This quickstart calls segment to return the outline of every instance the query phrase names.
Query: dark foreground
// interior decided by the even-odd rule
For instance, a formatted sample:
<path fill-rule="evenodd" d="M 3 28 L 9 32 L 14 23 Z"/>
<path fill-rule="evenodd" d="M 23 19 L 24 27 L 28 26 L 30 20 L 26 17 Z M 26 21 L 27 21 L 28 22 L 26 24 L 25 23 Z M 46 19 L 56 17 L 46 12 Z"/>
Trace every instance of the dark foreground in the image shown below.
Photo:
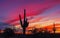
<path fill-rule="evenodd" d="M 5 29 L 3 33 L 0 33 L 0 38 L 60 38 L 60 34 L 56 34 L 55 32 L 53 33 L 51 33 L 47 31 L 41 32 L 43 31 L 38 32 L 35 30 L 31 33 L 33 34 L 28 35 L 22 34 L 16 34 L 13 32 L 15 31 L 9 28 L 8 28 L 6 29 Z"/>
<path fill-rule="evenodd" d="M 0 38 L 60 38 L 60 34 L 49 34 L 45 33 L 43 34 L 37 33 L 35 34 L 27 35 L 19 34 L 15 34 L 11 36 L 10 34 L 10 36 L 8 35 L 0 34 Z"/>

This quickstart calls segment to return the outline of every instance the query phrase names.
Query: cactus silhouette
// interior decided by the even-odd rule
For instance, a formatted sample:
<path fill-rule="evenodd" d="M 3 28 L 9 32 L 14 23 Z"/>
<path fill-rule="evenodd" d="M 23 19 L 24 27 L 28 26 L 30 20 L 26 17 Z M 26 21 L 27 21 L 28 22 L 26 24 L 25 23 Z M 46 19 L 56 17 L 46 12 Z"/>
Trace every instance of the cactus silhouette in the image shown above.
<path fill-rule="evenodd" d="M 55 29 L 55 24 L 53 24 L 53 29 L 55 35 L 56 27 Z"/>
<path fill-rule="evenodd" d="M 23 34 L 25 34 L 26 28 L 27 27 L 28 27 L 29 22 L 27 21 L 26 14 L 26 10 L 24 8 L 24 20 L 22 24 L 22 22 L 21 15 L 19 13 L 20 23 L 23 29 Z"/>

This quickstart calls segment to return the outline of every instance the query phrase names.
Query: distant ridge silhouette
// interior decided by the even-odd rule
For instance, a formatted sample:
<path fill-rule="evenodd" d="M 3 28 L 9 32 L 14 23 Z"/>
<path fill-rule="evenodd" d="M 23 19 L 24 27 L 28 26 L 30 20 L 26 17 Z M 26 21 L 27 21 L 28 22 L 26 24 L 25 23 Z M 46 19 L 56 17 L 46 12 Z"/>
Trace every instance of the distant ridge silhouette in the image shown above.
<path fill-rule="evenodd" d="M 8 27 L 11 26 L 10 24 L 2 22 L 0 22 L 0 29 L 3 30 Z"/>

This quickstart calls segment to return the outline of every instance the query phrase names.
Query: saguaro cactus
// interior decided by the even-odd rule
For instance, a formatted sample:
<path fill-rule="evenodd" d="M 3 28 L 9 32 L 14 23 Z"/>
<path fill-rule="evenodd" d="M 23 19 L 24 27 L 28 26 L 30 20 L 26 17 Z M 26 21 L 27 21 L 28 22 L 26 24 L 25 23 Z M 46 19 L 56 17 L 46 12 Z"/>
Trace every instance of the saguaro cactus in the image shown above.
<path fill-rule="evenodd" d="M 24 20 L 22 24 L 22 22 L 21 15 L 19 13 L 20 23 L 23 29 L 23 34 L 25 34 L 26 28 L 28 26 L 29 22 L 27 21 L 26 14 L 26 10 L 24 8 Z"/>
<path fill-rule="evenodd" d="M 55 35 L 56 27 L 55 29 L 55 24 L 53 24 L 53 29 Z"/>

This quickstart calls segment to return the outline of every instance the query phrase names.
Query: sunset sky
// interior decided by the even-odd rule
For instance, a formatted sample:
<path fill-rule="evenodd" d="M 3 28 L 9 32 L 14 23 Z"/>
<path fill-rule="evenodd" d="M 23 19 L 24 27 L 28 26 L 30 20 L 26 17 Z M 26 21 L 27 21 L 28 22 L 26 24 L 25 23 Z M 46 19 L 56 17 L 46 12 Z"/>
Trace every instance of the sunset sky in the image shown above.
<path fill-rule="evenodd" d="M 13 24 L 18 26 L 19 28 L 18 24 L 19 26 L 19 15 L 20 13 L 23 20 L 23 17 L 24 9 L 26 9 L 26 15 L 28 19 L 29 23 L 29 27 L 30 27 L 34 26 L 38 28 L 48 26 L 54 24 L 52 23 L 59 24 L 60 24 L 60 0 L 0 0 L 0 22 L 11 24 L 13 25 Z M 57 25 L 56 24 L 56 26 L 57 26 Z"/>

